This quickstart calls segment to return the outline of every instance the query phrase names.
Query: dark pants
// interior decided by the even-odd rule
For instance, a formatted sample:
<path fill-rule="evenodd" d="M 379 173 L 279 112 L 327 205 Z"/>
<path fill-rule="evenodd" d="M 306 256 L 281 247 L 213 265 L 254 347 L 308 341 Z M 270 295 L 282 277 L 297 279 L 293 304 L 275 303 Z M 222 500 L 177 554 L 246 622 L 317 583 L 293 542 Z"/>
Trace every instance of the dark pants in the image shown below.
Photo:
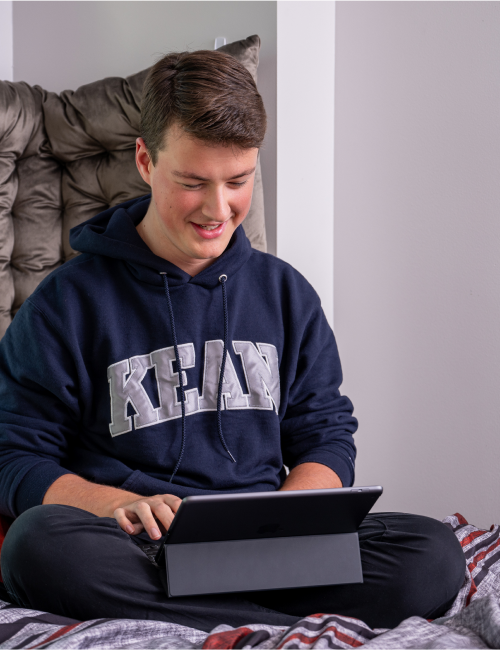
<path fill-rule="evenodd" d="M 346 615 L 361 619 L 372 627 L 393 627 L 412 614 L 431 619 L 441 616 L 451 605 L 465 578 L 465 559 L 460 545 L 452 531 L 439 521 L 422 516 L 394 513 L 369 514 L 360 527 L 359 534 L 364 583 L 355 584 L 211 596 L 167 598 L 163 571 L 155 567 L 137 545 L 138 540 L 124 533 L 113 518 L 101 518 L 80 509 L 58 505 L 42 505 L 28 510 L 15 521 L 7 534 L 1 554 L 2 575 L 8 592 L 19 605 L 81 620 L 100 618 L 124 618 L 168 621 L 208 631 L 222 623 L 237 626 L 254 623 L 289 626 L 304 616 L 320 612 Z"/>

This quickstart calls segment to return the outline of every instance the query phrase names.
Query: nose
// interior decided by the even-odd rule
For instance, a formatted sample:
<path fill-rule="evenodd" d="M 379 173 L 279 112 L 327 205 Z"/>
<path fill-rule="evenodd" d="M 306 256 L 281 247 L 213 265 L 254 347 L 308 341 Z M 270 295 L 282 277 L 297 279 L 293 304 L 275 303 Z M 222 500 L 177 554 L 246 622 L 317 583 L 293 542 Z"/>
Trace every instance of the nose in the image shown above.
<path fill-rule="evenodd" d="M 222 222 L 228 220 L 232 215 L 232 210 L 229 204 L 226 187 L 222 186 L 223 187 L 213 187 L 208 193 L 206 197 L 202 208 L 202 212 L 204 216 L 214 221 Z"/>

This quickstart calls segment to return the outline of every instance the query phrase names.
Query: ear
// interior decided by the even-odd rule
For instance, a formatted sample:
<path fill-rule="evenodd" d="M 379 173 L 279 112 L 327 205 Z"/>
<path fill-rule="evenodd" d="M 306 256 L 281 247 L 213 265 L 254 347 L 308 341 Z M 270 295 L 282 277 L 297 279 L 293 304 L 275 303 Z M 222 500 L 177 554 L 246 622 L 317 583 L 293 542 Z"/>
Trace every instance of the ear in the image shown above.
<path fill-rule="evenodd" d="M 144 141 L 141 137 L 136 139 L 136 164 L 139 172 L 142 178 L 147 184 L 151 186 L 151 175 L 153 167 L 153 163 L 152 162 Z"/>

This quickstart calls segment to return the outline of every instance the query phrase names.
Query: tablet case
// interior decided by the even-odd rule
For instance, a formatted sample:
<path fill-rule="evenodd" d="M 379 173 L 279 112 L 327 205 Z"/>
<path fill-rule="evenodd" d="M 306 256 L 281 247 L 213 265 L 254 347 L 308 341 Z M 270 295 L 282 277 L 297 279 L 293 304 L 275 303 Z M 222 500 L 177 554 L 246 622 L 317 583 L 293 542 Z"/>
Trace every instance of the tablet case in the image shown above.
<path fill-rule="evenodd" d="M 165 557 L 169 597 L 249 591 L 278 589 L 347 583 L 363 582 L 358 536 L 357 532 L 331 535 L 319 535 L 176 544 L 165 544 Z"/>
<path fill-rule="evenodd" d="M 341 488 L 333 490 L 312 490 L 269 494 L 255 493 L 186 498 L 157 556 L 157 561 L 166 571 L 169 597 L 223 593 L 242 592 L 363 582 L 358 535 L 357 528 L 382 492 L 380 485 L 361 488 Z M 335 511 L 330 510 L 334 493 Z M 297 511 L 301 513 L 298 525 Z"/>

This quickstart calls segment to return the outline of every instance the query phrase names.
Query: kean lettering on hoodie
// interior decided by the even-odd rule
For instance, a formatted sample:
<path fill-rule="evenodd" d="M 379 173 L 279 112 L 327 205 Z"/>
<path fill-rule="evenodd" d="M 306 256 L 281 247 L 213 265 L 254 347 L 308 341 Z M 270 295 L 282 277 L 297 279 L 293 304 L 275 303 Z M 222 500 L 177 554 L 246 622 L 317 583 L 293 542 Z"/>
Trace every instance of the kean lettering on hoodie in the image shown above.
<path fill-rule="evenodd" d="M 175 352 L 172 346 L 120 361 L 108 367 L 107 375 L 110 388 L 111 414 L 110 432 L 113 437 L 132 431 L 132 417 L 135 430 L 181 417 L 181 405 L 177 391 L 180 386 L 179 373 L 174 371 Z M 278 413 L 280 402 L 280 384 L 278 354 L 275 345 L 242 341 L 233 341 L 233 351 L 240 357 L 249 393 L 243 391 L 230 356 L 227 356 L 223 382 L 222 409 L 247 409 L 274 410 Z M 207 411 L 216 411 L 220 368 L 223 354 L 223 340 L 205 341 L 203 383 L 201 395 L 196 387 L 188 388 L 185 370 L 195 367 L 195 351 L 193 342 L 177 345 L 182 369 L 186 415 Z M 155 408 L 142 382 L 147 372 L 154 368 L 155 372 L 160 406 Z M 129 403 L 134 408 L 135 415 L 127 415 Z"/>

